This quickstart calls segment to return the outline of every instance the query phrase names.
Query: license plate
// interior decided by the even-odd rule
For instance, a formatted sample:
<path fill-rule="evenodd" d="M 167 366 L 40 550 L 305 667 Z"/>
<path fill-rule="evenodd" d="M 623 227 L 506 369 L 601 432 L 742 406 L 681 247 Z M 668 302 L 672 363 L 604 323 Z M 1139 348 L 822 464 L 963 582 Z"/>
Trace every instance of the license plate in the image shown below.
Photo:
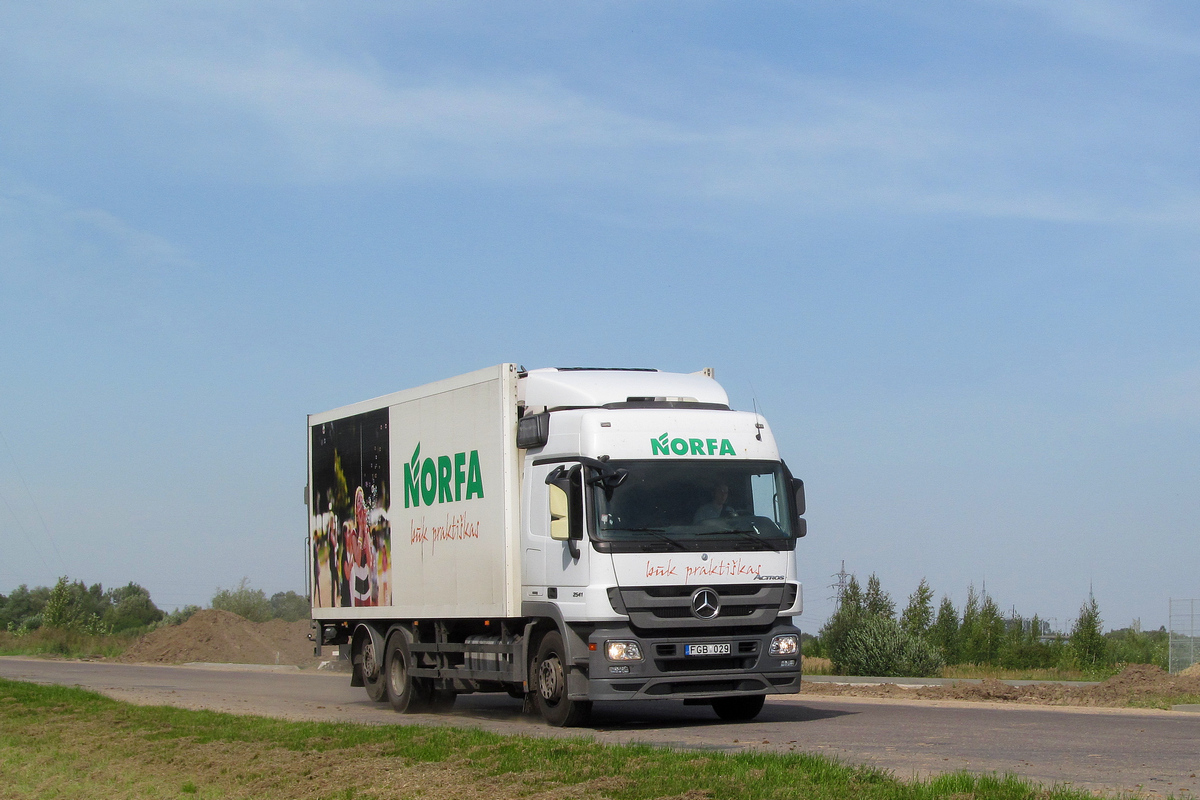
<path fill-rule="evenodd" d="M 731 647 L 730 643 L 717 643 L 713 644 L 689 644 L 684 646 L 684 653 L 688 656 L 702 656 L 729 655 L 731 651 Z"/>

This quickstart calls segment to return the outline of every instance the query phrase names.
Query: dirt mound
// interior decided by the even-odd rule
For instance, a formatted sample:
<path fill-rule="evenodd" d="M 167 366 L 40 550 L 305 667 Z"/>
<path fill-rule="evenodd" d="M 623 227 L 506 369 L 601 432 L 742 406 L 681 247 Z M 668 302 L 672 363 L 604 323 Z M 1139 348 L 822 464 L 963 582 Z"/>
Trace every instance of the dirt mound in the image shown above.
<path fill-rule="evenodd" d="M 1200 677 L 1200 662 L 1196 662 L 1179 673 L 1179 677 Z"/>
<path fill-rule="evenodd" d="M 1110 678 L 1096 686 L 1080 689 L 1080 694 L 1098 705 L 1110 705 L 1117 700 L 1122 706 L 1131 700 L 1139 700 L 1154 696 L 1200 694 L 1200 674 L 1189 676 L 1179 675 L 1173 676 L 1155 665 L 1135 664 L 1127 667 L 1119 674 Z"/>
<path fill-rule="evenodd" d="M 209 662 L 226 663 L 296 665 L 303 667 L 315 667 L 319 661 L 313 657 L 313 645 L 307 638 L 311 628 L 308 620 L 289 623 L 282 620 L 254 623 L 230 612 L 218 610 L 205 610 L 197 613 L 180 625 L 160 628 L 142 637 L 117 660 L 125 662 L 160 663 Z"/>

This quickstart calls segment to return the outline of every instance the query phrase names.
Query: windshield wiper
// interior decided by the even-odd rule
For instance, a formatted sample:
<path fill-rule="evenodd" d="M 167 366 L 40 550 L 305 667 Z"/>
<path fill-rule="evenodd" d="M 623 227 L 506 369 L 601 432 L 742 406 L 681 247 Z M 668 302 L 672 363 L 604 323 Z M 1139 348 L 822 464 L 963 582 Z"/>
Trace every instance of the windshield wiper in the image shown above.
<path fill-rule="evenodd" d="M 757 544 L 764 549 L 769 549 L 775 552 L 781 552 L 780 548 L 777 547 L 768 540 L 762 537 L 755 530 L 736 529 L 720 530 L 698 534 L 704 536 L 715 536 L 729 534 L 734 534 L 739 535 Z"/>
<path fill-rule="evenodd" d="M 681 550 L 687 551 L 688 548 L 676 540 L 662 533 L 666 529 L 658 528 L 642 527 L 644 528 L 620 528 L 619 530 L 630 532 L 647 533 Z"/>

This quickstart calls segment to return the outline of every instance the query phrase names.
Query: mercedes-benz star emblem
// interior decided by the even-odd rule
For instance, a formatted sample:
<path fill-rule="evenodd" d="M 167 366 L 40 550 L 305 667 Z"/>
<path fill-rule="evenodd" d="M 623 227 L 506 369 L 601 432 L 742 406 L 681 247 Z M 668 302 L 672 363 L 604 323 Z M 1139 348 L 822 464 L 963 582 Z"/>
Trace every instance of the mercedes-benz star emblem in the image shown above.
<path fill-rule="evenodd" d="M 691 608 L 694 616 L 701 619 L 714 619 L 720 612 L 720 601 L 717 592 L 710 588 L 700 588 L 691 597 Z"/>

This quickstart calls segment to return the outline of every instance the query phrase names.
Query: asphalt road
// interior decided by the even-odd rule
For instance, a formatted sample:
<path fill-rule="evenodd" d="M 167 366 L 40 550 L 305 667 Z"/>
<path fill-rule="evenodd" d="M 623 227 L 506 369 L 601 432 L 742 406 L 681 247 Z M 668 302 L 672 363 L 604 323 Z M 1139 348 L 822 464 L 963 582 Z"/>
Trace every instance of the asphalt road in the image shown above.
<path fill-rule="evenodd" d="M 388 706 L 370 702 L 362 689 L 351 689 L 346 675 L 268 669 L 161 666 L 0 658 L 0 677 L 89 688 L 121 700 L 309 720 L 351 721 L 372 724 L 417 723 L 471 726 L 498 732 L 546 736 L 587 735 L 605 743 L 639 742 L 679 748 L 732 750 L 811 751 L 887 769 L 903 778 L 963 769 L 975 772 L 1014 773 L 1045 784 L 1068 784 L 1082 789 L 1183 796 L 1200 795 L 1200 714 L 1126 709 L 1069 709 L 941 701 L 894 701 L 860 698 L 823 698 L 812 695 L 773 697 L 753 723 L 720 723 L 710 709 L 671 701 L 597 704 L 590 729 L 551 729 L 537 718 L 521 713 L 521 702 L 504 695 L 464 696 L 449 714 L 397 716 Z"/>

